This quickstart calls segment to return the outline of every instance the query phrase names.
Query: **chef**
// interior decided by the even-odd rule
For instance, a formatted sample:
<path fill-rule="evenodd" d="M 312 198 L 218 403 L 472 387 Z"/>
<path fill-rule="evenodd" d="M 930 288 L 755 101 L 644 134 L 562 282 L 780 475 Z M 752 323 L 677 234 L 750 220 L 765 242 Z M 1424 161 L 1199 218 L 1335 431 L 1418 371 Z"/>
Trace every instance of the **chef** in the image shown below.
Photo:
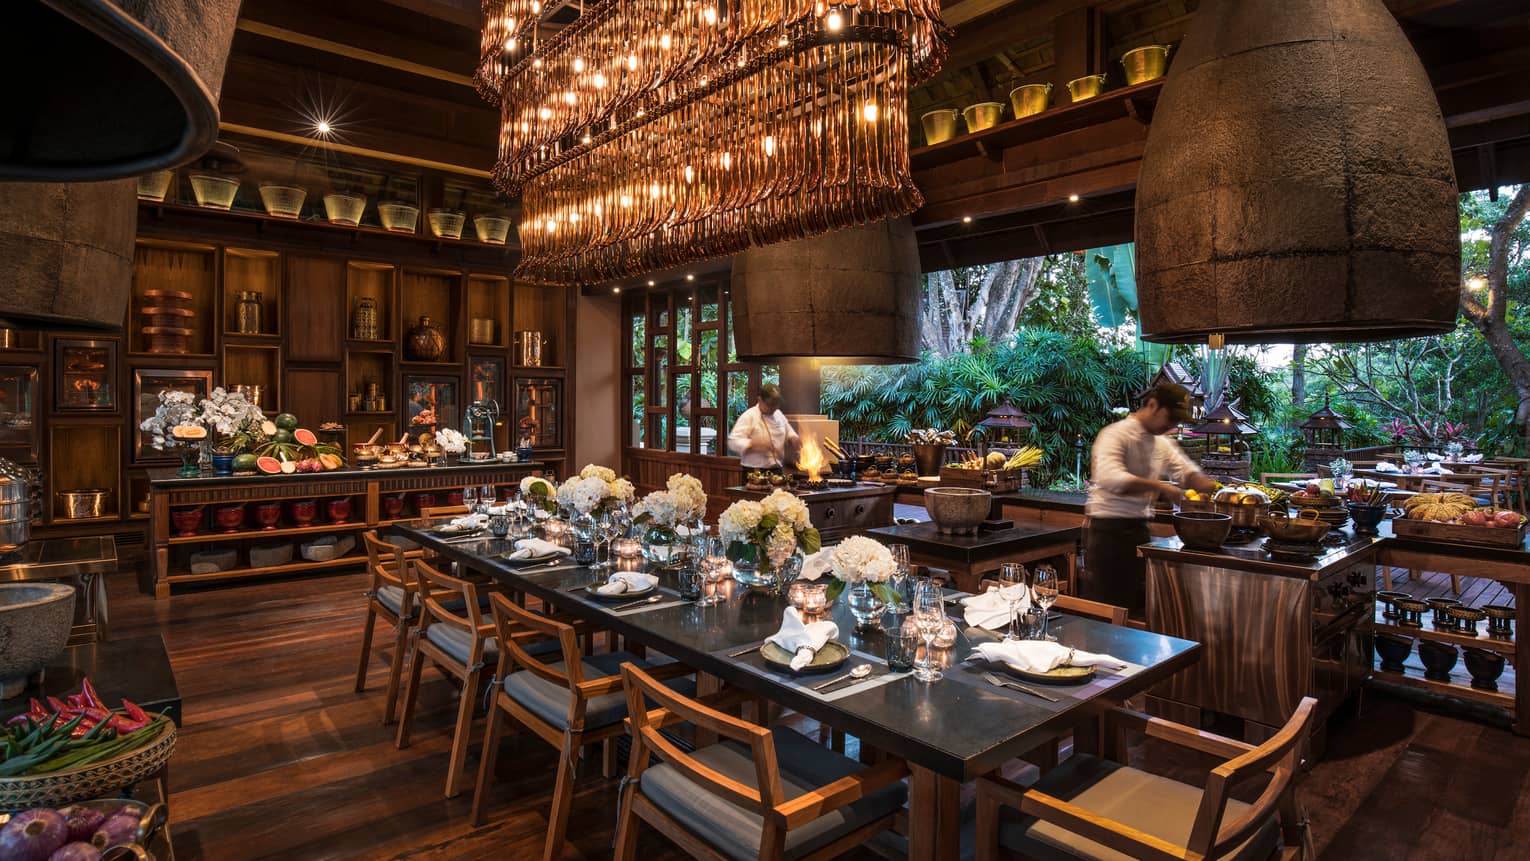
<path fill-rule="evenodd" d="M 1135 548 L 1150 541 L 1149 522 L 1156 497 L 1177 503 L 1184 495 L 1184 488 L 1208 492 L 1216 486 L 1166 433 L 1191 419 L 1190 396 L 1185 387 L 1164 382 L 1147 393 L 1139 410 L 1101 430 L 1093 443 L 1091 484 L 1086 505 L 1085 544 L 1085 569 L 1080 578 L 1080 597 L 1126 607 L 1136 616 L 1145 610 L 1145 565 Z"/>
<path fill-rule="evenodd" d="M 799 441 L 798 435 L 781 412 L 782 400 L 780 389 L 774 384 L 766 383 L 760 387 L 757 403 L 739 416 L 728 437 L 728 450 L 739 456 L 745 479 L 752 472 L 781 472 L 790 452 L 794 453 Z"/>

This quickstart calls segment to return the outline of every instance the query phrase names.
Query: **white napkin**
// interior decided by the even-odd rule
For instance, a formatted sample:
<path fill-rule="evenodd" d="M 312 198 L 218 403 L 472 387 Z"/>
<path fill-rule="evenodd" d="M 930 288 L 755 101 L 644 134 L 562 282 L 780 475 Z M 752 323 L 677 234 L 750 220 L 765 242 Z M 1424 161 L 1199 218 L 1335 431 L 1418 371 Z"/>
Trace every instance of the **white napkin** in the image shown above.
<path fill-rule="evenodd" d="M 815 581 L 830 572 L 830 557 L 828 549 L 824 549 L 804 557 L 801 571 L 798 580 Z"/>
<path fill-rule="evenodd" d="M 658 577 L 642 572 L 616 572 L 611 575 L 607 583 L 595 589 L 601 595 L 616 595 L 628 592 L 639 592 L 646 591 L 658 584 Z"/>
<path fill-rule="evenodd" d="M 1388 461 L 1381 461 L 1374 466 L 1375 471 L 1385 473 L 1398 473 L 1402 470 L 1395 464 Z"/>
<path fill-rule="evenodd" d="M 805 624 L 796 608 L 786 607 L 783 613 L 783 622 L 780 630 L 766 639 L 794 655 L 790 663 L 791 670 L 798 670 L 810 663 L 819 649 L 839 635 L 839 629 L 835 623 L 827 620 Z"/>
<path fill-rule="evenodd" d="M 1027 640 L 978 644 L 970 658 L 979 657 L 988 661 L 1000 662 L 1020 672 L 1044 673 L 1061 666 L 1100 666 L 1112 669 L 1124 669 L 1126 665 L 1112 656 L 1075 650 L 1056 642 L 1041 640 Z"/>
<path fill-rule="evenodd" d="M 967 624 L 990 630 L 1003 630 L 1010 622 L 1010 601 L 1017 601 L 1021 613 L 1030 607 L 1029 589 L 1022 582 L 1002 587 L 990 586 L 987 592 L 962 599 L 962 603 L 965 609 L 964 616 Z"/>
<path fill-rule="evenodd" d="M 486 526 L 488 522 L 488 516 L 483 514 L 469 514 L 452 519 L 445 527 L 449 530 L 466 532 Z"/>
<path fill-rule="evenodd" d="M 1425 474 L 1443 475 L 1446 471 L 1437 461 L 1430 466 L 1425 468 L 1421 472 Z"/>
<path fill-rule="evenodd" d="M 570 555 L 570 549 L 561 545 L 537 538 L 527 538 L 516 541 L 514 551 L 506 558 L 515 559 L 525 559 L 553 554 L 562 555 Z"/>
<path fill-rule="evenodd" d="M 1477 463 L 1481 462 L 1484 456 L 1481 453 L 1477 454 L 1466 455 L 1461 458 L 1462 462 L 1471 463 Z"/>

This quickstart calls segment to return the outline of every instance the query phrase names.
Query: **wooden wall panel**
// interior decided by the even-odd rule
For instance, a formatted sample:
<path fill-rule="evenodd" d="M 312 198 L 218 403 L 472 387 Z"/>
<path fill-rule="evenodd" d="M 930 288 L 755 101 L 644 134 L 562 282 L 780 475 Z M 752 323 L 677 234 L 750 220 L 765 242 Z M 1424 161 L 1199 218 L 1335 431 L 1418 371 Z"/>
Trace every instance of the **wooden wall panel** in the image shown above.
<path fill-rule="evenodd" d="M 620 472 L 633 482 L 640 497 L 646 493 L 664 488 L 670 475 L 683 472 L 699 478 L 708 497 L 708 517 L 714 518 L 731 503 L 726 496 L 726 488 L 742 484 L 742 472 L 737 459 L 703 455 L 695 455 L 641 448 L 626 448 Z"/>
<path fill-rule="evenodd" d="M 295 369 L 289 367 L 285 372 L 282 398 L 284 410 L 299 416 L 314 419 L 321 417 L 340 415 L 343 408 L 342 377 L 338 370 L 333 368 L 315 369 Z"/>
<path fill-rule="evenodd" d="M 288 296 L 300 298 L 285 303 L 286 359 L 291 362 L 341 362 L 346 316 L 346 274 L 345 261 L 340 259 L 289 255 L 286 261 Z"/>

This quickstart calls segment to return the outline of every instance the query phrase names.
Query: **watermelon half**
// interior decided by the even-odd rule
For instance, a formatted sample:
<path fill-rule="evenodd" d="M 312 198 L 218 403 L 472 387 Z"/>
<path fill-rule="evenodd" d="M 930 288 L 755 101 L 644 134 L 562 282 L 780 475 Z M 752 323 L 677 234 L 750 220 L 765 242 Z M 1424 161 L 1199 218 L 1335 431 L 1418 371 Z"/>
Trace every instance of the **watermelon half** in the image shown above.
<path fill-rule="evenodd" d="M 292 432 L 294 441 L 299 444 L 305 446 L 312 446 L 316 445 L 318 441 L 316 436 L 311 430 L 298 428 Z"/>
<path fill-rule="evenodd" d="M 282 472 L 281 462 L 274 457 L 264 456 L 257 459 L 257 467 L 260 472 L 267 474 L 278 474 Z"/>

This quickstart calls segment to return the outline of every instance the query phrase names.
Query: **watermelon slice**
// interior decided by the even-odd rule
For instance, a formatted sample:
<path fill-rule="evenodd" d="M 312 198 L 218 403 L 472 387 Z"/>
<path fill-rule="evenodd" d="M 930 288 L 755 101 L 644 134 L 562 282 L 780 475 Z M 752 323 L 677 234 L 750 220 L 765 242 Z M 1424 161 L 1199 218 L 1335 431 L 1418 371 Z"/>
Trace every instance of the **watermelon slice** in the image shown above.
<path fill-rule="evenodd" d="M 282 463 L 273 457 L 266 456 L 258 458 L 257 463 L 257 467 L 260 472 L 267 474 L 279 474 L 282 470 Z"/>
<path fill-rule="evenodd" d="M 296 443 L 305 446 L 312 446 L 316 445 L 318 441 L 316 436 L 311 430 L 299 428 L 293 431 L 293 438 Z"/>

